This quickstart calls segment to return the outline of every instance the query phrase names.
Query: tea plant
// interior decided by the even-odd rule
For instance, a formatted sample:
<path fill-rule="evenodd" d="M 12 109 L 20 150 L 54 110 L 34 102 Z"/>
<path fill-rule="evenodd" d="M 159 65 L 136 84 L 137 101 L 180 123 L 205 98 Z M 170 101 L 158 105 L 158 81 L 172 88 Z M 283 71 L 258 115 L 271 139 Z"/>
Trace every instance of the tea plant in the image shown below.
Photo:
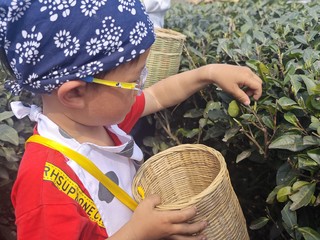
<path fill-rule="evenodd" d="M 286 1 L 248 0 L 236 4 L 224 3 L 201 4 L 196 6 L 186 4 L 173 6 L 166 20 L 166 27 L 182 32 L 187 36 L 181 67 L 181 71 L 212 63 L 226 63 L 246 65 L 255 71 L 264 82 L 263 95 L 257 102 L 253 102 L 249 108 L 241 105 L 212 85 L 179 106 L 156 115 L 156 136 L 145 138 L 144 145 L 151 146 L 154 153 L 173 145 L 189 142 L 205 144 L 221 150 L 231 163 L 230 156 L 239 164 L 246 162 L 246 167 L 264 166 L 256 171 L 250 172 L 252 183 L 246 183 L 250 188 L 243 188 L 237 193 L 242 203 L 253 202 L 248 196 L 249 189 L 259 189 L 267 192 L 261 193 L 265 198 L 265 205 L 256 206 L 264 209 L 246 209 L 246 204 L 242 205 L 246 216 L 253 215 L 257 219 L 251 222 L 250 229 L 261 231 L 268 228 L 268 239 L 320 239 L 320 93 L 320 27 L 319 23 L 320 11 L 319 0 L 306 4 Z M 237 182 L 242 179 L 233 178 L 234 185 L 242 185 Z"/>
<path fill-rule="evenodd" d="M 14 212 L 11 203 L 10 196 L 12 185 L 16 177 L 19 164 L 24 148 L 25 139 L 32 134 L 33 124 L 27 119 L 17 121 L 12 112 L 10 106 L 11 101 L 22 99 L 25 102 L 31 103 L 38 100 L 33 98 L 30 94 L 25 93 L 18 97 L 13 97 L 9 92 L 4 89 L 4 81 L 7 76 L 3 68 L 0 68 L 0 199 L 0 239 L 15 239 Z"/>

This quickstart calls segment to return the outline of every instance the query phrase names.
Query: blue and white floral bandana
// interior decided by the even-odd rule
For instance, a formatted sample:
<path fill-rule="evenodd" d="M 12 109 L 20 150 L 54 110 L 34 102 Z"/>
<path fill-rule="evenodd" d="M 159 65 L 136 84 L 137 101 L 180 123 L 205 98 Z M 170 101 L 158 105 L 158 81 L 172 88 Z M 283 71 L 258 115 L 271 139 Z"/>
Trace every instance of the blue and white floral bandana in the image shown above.
<path fill-rule="evenodd" d="M 6 87 L 13 93 L 17 94 L 23 89 L 36 93 L 49 93 L 67 81 L 94 75 L 100 72 L 112 70 L 120 64 L 130 61 L 146 51 L 153 44 L 155 37 L 153 30 L 153 25 L 145 11 L 145 9 L 140 0 L 0 0 L 0 47 L 4 47 L 7 54 L 8 61 L 16 77 L 16 81 L 7 81 Z"/>

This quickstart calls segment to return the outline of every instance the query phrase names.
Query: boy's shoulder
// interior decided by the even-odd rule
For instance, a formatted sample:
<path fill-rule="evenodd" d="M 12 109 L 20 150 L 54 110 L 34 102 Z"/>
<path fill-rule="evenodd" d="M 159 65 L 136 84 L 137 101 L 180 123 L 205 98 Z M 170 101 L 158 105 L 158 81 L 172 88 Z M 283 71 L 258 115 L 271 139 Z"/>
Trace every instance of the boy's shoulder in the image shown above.
<path fill-rule="evenodd" d="M 17 221 L 20 223 L 20 234 L 24 235 L 33 230 L 35 234 L 48 234 L 43 232 L 47 229 L 54 229 L 65 222 L 62 229 L 57 229 L 57 234 L 63 234 L 67 238 L 77 232 L 86 239 L 90 236 L 94 235 L 96 239 L 103 239 L 107 238 L 106 230 L 99 212 L 86 189 L 67 163 L 68 159 L 59 152 L 37 143 L 28 143 L 19 169 L 18 175 L 13 187 L 11 195 Z M 36 226 L 31 226 L 27 219 L 35 215 L 39 216 Z M 73 223 L 71 228 L 67 221 L 72 219 Z M 86 228 L 82 229 L 84 221 L 86 221 Z M 26 229 L 24 233 L 21 233 L 21 229 Z"/>
<path fill-rule="evenodd" d="M 24 155 L 21 161 L 17 177 L 12 191 L 13 203 L 15 202 L 15 197 L 22 196 L 29 197 L 30 208 L 46 204 L 53 204 L 58 202 L 67 204 L 70 203 L 74 204 L 74 200 L 68 196 L 68 192 L 71 185 L 80 189 L 87 195 L 88 194 L 81 182 L 67 163 L 68 159 L 64 155 L 57 151 L 37 143 L 27 143 Z M 63 188 L 66 192 L 62 192 Z M 25 207 L 28 204 L 24 204 Z"/>
<path fill-rule="evenodd" d="M 32 172 L 37 175 L 38 172 L 42 176 L 44 172 L 46 165 L 51 164 L 63 169 L 68 172 L 72 173 L 72 170 L 69 168 L 67 163 L 68 159 L 64 155 L 57 151 L 47 147 L 38 143 L 34 143 L 30 142 L 31 143 L 27 143 L 25 151 L 21 161 L 18 174 L 23 174 L 24 171 L 28 172 L 28 176 Z"/>

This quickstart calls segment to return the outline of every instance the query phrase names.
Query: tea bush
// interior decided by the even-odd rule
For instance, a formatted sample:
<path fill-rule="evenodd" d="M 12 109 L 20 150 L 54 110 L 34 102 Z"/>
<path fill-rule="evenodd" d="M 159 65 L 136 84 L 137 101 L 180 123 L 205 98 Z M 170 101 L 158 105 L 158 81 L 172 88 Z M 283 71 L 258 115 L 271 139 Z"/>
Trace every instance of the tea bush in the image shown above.
<path fill-rule="evenodd" d="M 0 203 L 0 239 L 10 240 L 15 238 L 14 212 L 11 203 L 10 196 L 11 188 L 16 176 L 20 160 L 22 156 L 24 148 L 24 144 L 27 137 L 31 135 L 32 131 L 33 125 L 28 119 L 24 119 L 17 121 L 10 108 L 10 102 L 19 99 L 27 103 L 39 103 L 39 100 L 27 93 L 23 93 L 20 97 L 13 97 L 9 92 L 4 89 L 4 79 L 6 79 L 7 75 L 3 68 L 0 68 Z"/>
<path fill-rule="evenodd" d="M 193 5 L 186 4 L 174 5 L 166 20 L 166 27 L 179 31 L 187 36 L 180 70 L 183 71 L 211 63 L 225 63 L 246 65 L 255 71 L 264 82 L 262 98 L 247 107 L 239 104 L 214 86 L 210 86 L 178 106 L 155 115 L 156 132 L 154 136 L 145 137 L 144 142 L 151 154 L 180 143 L 201 143 L 214 147 L 223 153 L 229 164 L 232 180 L 251 230 L 251 239 L 320 239 L 320 103 L 320 27 L 319 23 L 320 11 L 320 0 L 305 4 L 294 1 L 247 0 L 236 3 L 217 3 Z M 258 230 L 264 234 L 257 235 Z M 240 175 L 242 171 L 248 175 Z"/>

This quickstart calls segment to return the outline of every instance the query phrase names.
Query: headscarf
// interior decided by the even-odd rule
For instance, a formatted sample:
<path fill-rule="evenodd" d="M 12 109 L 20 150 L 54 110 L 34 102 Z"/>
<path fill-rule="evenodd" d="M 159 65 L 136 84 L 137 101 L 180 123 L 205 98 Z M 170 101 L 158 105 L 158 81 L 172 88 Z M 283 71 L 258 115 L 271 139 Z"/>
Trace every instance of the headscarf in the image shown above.
<path fill-rule="evenodd" d="M 7 81 L 6 86 L 12 93 L 17 94 L 23 89 L 36 93 L 48 93 L 57 88 L 66 81 L 79 79 L 100 73 L 109 71 L 121 64 L 130 61 L 146 51 L 154 43 L 155 35 L 153 29 L 153 25 L 145 11 L 144 7 L 140 0 L 0 0 L 0 47 L 4 47 L 8 61 L 16 77 L 16 81 Z"/>

